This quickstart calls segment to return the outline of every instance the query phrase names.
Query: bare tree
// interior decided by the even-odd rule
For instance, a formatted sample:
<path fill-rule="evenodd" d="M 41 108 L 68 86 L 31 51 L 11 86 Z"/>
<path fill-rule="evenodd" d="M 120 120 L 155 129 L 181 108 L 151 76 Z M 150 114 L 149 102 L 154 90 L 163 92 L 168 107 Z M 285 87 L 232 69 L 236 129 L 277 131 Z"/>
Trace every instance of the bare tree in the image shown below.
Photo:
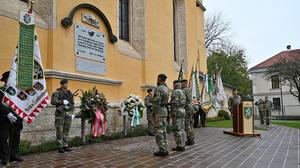
<path fill-rule="evenodd" d="M 228 46 L 228 42 L 230 42 L 229 38 L 230 26 L 230 22 L 224 19 L 224 17 L 221 12 L 211 15 L 206 17 L 205 24 L 205 29 L 204 27 L 205 33 L 205 46 L 209 53 L 210 53 L 217 50 L 222 50 L 222 48 L 227 48 Z"/>
<path fill-rule="evenodd" d="M 286 58 L 282 58 L 277 62 L 270 67 L 268 73 L 267 71 L 266 77 L 269 79 L 275 74 L 279 76 L 280 82 L 288 81 L 287 82 L 287 86 L 288 84 L 290 88 L 290 92 L 293 96 L 297 97 L 299 104 L 300 102 L 300 58 L 290 57 Z M 290 51 L 288 52 L 293 52 L 291 51 Z"/>

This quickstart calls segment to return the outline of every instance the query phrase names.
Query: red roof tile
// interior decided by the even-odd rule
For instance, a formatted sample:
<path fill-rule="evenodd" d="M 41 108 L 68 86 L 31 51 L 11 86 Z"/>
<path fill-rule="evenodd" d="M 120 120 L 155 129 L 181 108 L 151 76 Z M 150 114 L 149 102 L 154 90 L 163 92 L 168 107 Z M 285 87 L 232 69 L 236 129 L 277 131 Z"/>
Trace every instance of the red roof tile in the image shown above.
<path fill-rule="evenodd" d="M 291 59 L 295 60 L 293 59 L 300 59 L 300 49 L 294 49 L 296 50 L 291 50 L 283 51 L 264 61 L 251 68 L 250 70 L 261 68 L 266 68 L 271 66 L 275 63 L 279 61 L 279 60 L 283 58 Z"/>

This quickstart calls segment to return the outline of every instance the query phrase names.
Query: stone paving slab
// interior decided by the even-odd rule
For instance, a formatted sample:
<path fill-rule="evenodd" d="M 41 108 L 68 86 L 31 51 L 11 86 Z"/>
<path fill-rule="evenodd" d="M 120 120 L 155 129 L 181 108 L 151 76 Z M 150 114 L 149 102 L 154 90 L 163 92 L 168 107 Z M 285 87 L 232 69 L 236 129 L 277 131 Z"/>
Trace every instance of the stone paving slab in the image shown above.
<path fill-rule="evenodd" d="M 177 167 L 184 168 L 196 167 L 224 168 L 300 168 L 300 129 L 289 128 L 278 126 L 273 126 L 267 131 L 262 131 L 262 138 L 246 137 L 236 137 L 223 134 L 224 129 L 216 128 L 201 128 L 195 130 L 195 145 L 191 147 L 187 147 L 185 152 L 175 152 L 171 151 L 169 156 L 164 158 L 158 157 L 154 157 L 153 154 L 157 149 L 154 138 L 147 136 L 110 141 L 106 144 L 102 143 L 75 148 L 70 153 L 60 154 L 54 151 L 46 153 L 29 155 L 24 157 L 25 161 L 21 163 L 11 163 L 9 167 L 32 168 L 92 168 L 96 167 L 117 168 L 123 168 L 127 167 L 138 168 L 158 168 L 156 167 L 171 168 Z M 173 136 L 169 134 L 169 150 L 175 145 Z"/>

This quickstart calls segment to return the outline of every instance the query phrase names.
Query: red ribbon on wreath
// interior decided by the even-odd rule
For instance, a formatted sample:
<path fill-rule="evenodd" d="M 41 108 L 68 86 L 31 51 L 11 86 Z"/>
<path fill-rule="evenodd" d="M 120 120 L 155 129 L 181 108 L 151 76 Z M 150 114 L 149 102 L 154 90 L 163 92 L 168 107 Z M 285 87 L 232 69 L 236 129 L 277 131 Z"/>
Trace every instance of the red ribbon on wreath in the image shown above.
<path fill-rule="evenodd" d="M 99 135 L 103 136 L 105 135 L 107 130 L 106 123 L 105 115 L 102 109 L 97 108 L 96 112 L 95 113 L 95 117 L 93 125 L 93 131 L 92 133 L 93 137 L 99 137 Z"/>

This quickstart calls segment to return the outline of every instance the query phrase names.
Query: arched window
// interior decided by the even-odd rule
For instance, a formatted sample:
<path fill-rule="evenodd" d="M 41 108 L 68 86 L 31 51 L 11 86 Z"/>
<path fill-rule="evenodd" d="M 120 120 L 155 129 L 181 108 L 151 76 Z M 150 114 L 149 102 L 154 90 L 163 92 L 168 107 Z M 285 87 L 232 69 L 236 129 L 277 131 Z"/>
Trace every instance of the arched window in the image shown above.
<path fill-rule="evenodd" d="M 177 42 L 177 9 L 176 0 L 173 0 L 173 33 L 174 49 L 174 61 L 177 62 L 178 62 L 178 54 L 177 47 L 178 49 Z"/>
<path fill-rule="evenodd" d="M 140 59 L 145 59 L 146 53 L 146 12 L 145 8 L 146 2 L 148 0 L 118 0 L 118 7 L 119 5 L 118 12 L 118 18 L 119 22 L 118 22 L 117 26 L 119 34 L 118 48 L 121 53 L 125 55 Z"/>
<path fill-rule="evenodd" d="M 278 89 L 279 87 L 279 81 L 280 83 L 279 78 L 279 76 L 278 75 L 274 75 L 270 77 L 272 78 L 271 79 L 272 89 Z"/>
<path fill-rule="evenodd" d="M 185 1 L 183 0 L 173 0 L 173 27 L 174 55 L 174 62 L 178 63 L 178 64 L 182 63 L 182 61 L 187 59 L 187 46 L 186 27 L 186 14 Z M 187 61 L 184 61 L 183 67 L 185 71 L 187 67 Z"/>
<path fill-rule="evenodd" d="M 129 42 L 129 0 L 119 0 L 119 27 L 120 25 L 119 32 L 119 38 L 121 39 Z"/>

